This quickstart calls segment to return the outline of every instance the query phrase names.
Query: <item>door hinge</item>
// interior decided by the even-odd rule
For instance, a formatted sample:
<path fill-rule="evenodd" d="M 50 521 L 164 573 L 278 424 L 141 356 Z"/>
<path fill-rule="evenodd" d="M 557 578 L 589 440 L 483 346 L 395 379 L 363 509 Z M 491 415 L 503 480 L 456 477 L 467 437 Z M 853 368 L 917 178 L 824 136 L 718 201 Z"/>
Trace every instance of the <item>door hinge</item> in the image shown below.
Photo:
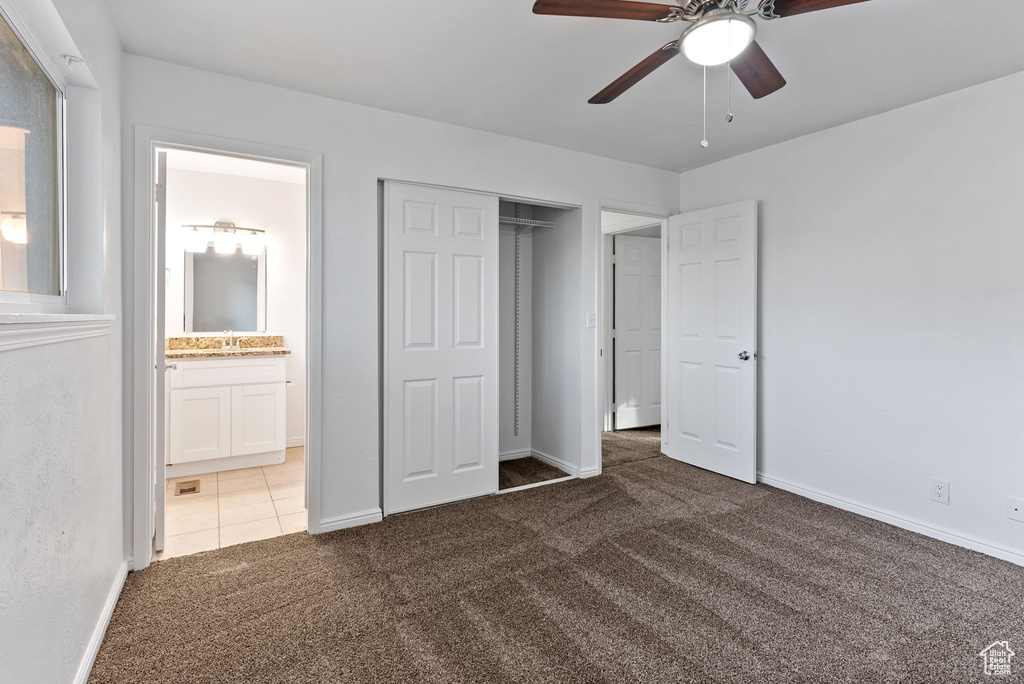
<path fill-rule="evenodd" d="M 610 263 L 615 264 L 617 263 L 617 255 L 613 254 L 611 257 Z"/>
<path fill-rule="evenodd" d="M 156 197 L 156 201 L 161 204 L 166 202 L 166 186 L 163 184 L 156 184 L 155 187 Z"/>
<path fill-rule="evenodd" d="M 613 329 L 611 331 L 611 337 L 612 339 L 616 339 L 617 337 L 617 330 Z"/>

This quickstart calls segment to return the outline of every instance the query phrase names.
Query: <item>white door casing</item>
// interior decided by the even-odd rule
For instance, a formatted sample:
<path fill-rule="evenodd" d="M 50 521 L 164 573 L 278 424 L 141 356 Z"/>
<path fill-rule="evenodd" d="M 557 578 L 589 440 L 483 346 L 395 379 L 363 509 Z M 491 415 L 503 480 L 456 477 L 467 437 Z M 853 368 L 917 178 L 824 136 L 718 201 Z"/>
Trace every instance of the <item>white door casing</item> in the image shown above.
<path fill-rule="evenodd" d="M 153 370 L 153 380 L 154 396 L 152 421 L 153 427 L 151 447 L 154 455 L 154 480 L 152 484 L 154 493 L 153 523 L 153 551 L 163 551 L 165 532 L 165 447 L 166 443 L 164 417 L 166 413 L 165 407 L 166 359 L 165 318 L 157 315 L 153 335 L 155 366 Z M 167 183 L 167 150 L 158 150 L 156 156 L 155 217 L 155 270 L 153 287 L 155 311 L 165 311 L 166 281 L 166 229 L 167 203 L 166 199 Z"/>
<path fill-rule="evenodd" d="M 385 246 L 384 513 L 389 514 L 495 492 L 497 488 L 498 433 L 498 199 L 492 196 L 390 182 L 385 184 Z"/>
<path fill-rule="evenodd" d="M 667 381 L 666 411 L 667 425 L 663 425 L 666 453 L 672 458 L 750 483 L 756 482 L 757 282 L 757 240 L 756 201 L 750 201 L 670 217 L 666 250 L 667 304 L 665 312 Z"/>
<path fill-rule="evenodd" d="M 614 383 L 615 429 L 625 429 L 659 424 L 661 420 L 661 238 L 621 236 L 615 236 L 614 287 Z"/>

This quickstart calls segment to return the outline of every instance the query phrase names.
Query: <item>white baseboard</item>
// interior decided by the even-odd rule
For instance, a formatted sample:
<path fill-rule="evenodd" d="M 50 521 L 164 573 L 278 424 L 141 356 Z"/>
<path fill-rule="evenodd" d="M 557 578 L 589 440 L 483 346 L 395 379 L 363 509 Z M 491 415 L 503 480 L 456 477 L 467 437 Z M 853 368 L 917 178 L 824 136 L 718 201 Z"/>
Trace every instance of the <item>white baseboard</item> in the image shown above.
<path fill-rule="evenodd" d="M 321 521 L 318 528 L 312 534 L 318 534 L 382 521 L 383 517 L 382 509 L 378 507 L 341 516 L 325 519 Z"/>
<path fill-rule="evenodd" d="M 529 449 L 524 450 L 512 451 L 499 453 L 499 461 L 514 460 L 516 459 L 529 457 L 533 455 L 533 452 Z"/>
<path fill-rule="evenodd" d="M 942 541 L 1024 566 L 1024 553 L 992 542 L 908 517 L 892 512 L 778 478 L 759 473 L 757 478 L 759 482 L 793 493 L 806 498 L 877 520 Z"/>
<path fill-rule="evenodd" d="M 87 684 L 92 668 L 105 635 L 106 631 L 120 595 L 128 572 L 128 561 L 124 560 L 117 571 L 114 580 L 75 677 L 73 681 L 77 684 Z"/>
<path fill-rule="evenodd" d="M 577 477 L 584 479 L 596 476 L 601 474 L 601 468 L 593 468 L 591 469 L 583 470 L 579 470 Z"/>
<path fill-rule="evenodd" d="M 303 435 L 299 437 L 286 439 L 286 448 L 301 447 L 305 446 L 305 439 Z"/>
<path fill-rule="evenodd" d="M 536 458 L 566 473 L 575 477 L 579 477 L 578 469 L 561 459 L 534 449 L 531 454 Z"/>

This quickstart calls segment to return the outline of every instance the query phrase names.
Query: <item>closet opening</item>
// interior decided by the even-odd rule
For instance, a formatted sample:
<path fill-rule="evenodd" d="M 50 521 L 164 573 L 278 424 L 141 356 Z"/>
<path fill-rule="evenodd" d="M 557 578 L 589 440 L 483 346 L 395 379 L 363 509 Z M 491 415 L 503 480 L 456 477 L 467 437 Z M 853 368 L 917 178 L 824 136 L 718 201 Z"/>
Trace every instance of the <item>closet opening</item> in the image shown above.
<path fill-rule="evenodd" d="M 576 477 L 575 454 L 562 453 L 567 431 L 578 429 L 579 399 L 561 379 L 568 359 L 578 352 L 578 341 L 565 333 L 566 321 L 574 320 L 579 296 L 578 268 L 572 268 L 579 255 L 579 209 L 568 210 L 504 200 L 499 201 L 499 444 L 498 491 L 505 492 L 559 482 Z"/>
<path fill-rule="evenodd" d="M 602 435 L 602 469 L 662 456 L 662 291 L 662 254 L 664 219 L 602 210 L 602 231 L 605 235 L 606 273 L 604 293 L 604 310 L 611 323 L 604 353 L 605 384 L 608 410 Z"/>

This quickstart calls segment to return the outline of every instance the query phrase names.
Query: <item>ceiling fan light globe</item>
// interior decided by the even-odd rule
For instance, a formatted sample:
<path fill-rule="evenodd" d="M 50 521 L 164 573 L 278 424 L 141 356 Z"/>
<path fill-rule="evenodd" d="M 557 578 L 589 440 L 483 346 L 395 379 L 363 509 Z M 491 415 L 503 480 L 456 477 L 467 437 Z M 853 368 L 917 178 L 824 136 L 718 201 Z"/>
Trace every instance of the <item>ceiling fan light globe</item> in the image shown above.
<path fill-rule="evenodd" d="M 681 49 L 684 55 L 694 63 L 704 66 L 716 66 L 726 63 L 740 54 L 753 42 L 756 32 L 756 25 L 751 18 L 727 11 L 709 13 L 686 30 L 681 39 Z"/>

